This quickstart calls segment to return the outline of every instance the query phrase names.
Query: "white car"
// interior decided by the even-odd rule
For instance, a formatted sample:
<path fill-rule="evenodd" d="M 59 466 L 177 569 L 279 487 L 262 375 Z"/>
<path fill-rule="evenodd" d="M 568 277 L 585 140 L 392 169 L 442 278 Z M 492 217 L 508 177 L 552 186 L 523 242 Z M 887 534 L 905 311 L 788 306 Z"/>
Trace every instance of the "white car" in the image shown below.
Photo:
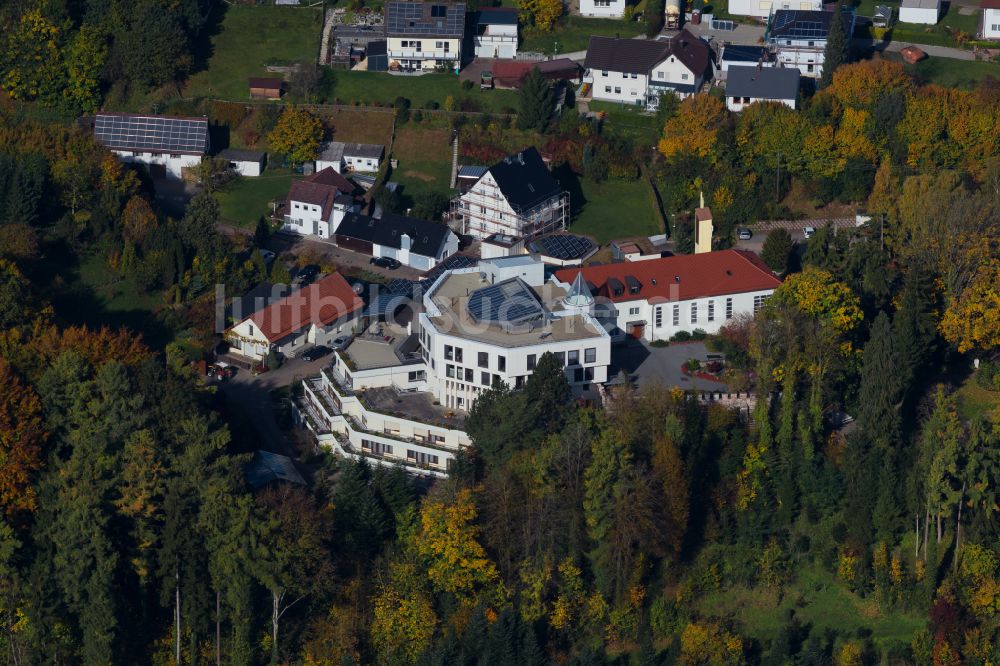
<path fill-rule="evenodd" d="M 808 226 L 803 229 L 803 234 L 805 239 L 809 239 L 815 234 L 816 230 L 813 226 Z"/>

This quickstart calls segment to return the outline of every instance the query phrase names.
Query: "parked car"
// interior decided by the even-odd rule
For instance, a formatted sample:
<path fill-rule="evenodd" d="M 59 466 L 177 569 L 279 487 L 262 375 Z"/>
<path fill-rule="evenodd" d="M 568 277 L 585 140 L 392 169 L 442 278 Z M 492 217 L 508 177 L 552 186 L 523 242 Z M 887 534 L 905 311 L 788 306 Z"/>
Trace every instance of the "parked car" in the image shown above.
<path fill-rule="evenodd" d="M 370 261 L 371 264 L 387 269 L 394 270 L 400 267 L 401 263 L 396 259 L 388 257 L 373 257 Z"/>
<path fill-rule="evenodd" d="M 231 365 L 222 361 L 220 361 L 207 367 L 206 375 L 214 378 L 218 381 L 224 381 L 233 377 L 235 374 L 236 369 Z"/>
<path fill-rule="evenodd" d="M 297 272 L 295 277 L 295 281 L 304 285 L 312 282 L 316 278 L 320 271 L 320 267 L 314 264 L 310 264 L 300 268 Z"/>
<path fill-rule="evenodd" d="M 332 352 L 330 347 L 319 345 L 306 350 L 299 356 L 305 361 L 314 361 Z"/>
<path fill-rule="evenodd" d="M 738 236 L 739 240 L 750 240 L 752 237 L 752 231 L 747 228 L 742 228 L 738 230 Z"/>
<path fill-rule="evenodd" d="M 348 345 L 351 340 L 351 336 L 339 336 L 332 341 L 331 346 L 333 350 L 342 350 Z"/>
<path fill-rule="evenodd" d="M 805 239 L 809 239 L 815 234 L 816 230 L 813 226 L 808 226 L 803 229 L 803 234 Z"/>

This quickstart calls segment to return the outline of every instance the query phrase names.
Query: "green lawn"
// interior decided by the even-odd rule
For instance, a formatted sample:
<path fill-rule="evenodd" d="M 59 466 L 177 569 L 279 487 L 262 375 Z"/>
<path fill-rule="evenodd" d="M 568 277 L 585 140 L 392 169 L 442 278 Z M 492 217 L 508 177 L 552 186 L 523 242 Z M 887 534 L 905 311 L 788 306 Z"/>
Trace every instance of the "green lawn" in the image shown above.
<path fill-rule="evenodd" d="M 429 73 L 417 76 L 401 76 L 378 72 L 352 71 L 335 71 L 333 90 L 327 93 L 327 100 L 347 103 L 357 101 L 368 104 L 377 102 L 386 105 L 392 104 L 396 98 L 401 96 L 409 99 L 414 108 L 425 107 L 428 102 L 435 102 L 443 107 L 447 97 L 451 96 L 455 103 L 455 110 L 461 110 L 463 100 L 469 100 L 474 106 L 468 111 L 498 112 L 519 107 L 517 93 L 509 90 L 497 90 L 481 91 L 477 85 L 468 90 L 463 90 L 458 76 L 451 73 Z"/>
<path fill-rule="evenodd" d="M 919 24 L 897 23 L 893 26 L 891 35 L 892 41 L 955 47 L 958 45 L 951 31 L 960 31 L 974 37 L 977 31 L 979 16 L 978 11 L 971 14 L 960 14 L 960 8 L 956 3 L 952 2 L 947 13 L 934 26 Z M 873 16 L 875 4 L 885 4 L 894 8 L 898 20 L 900 2 L 891 1 L 887 2 L 880 0 L 861 0 L 856 6 L 856 11 L 859 16 Z"/>
<path fill-rule="evenodd" d="M 648 236 L 663 233 L 662 223 L 654 202 L 653 194 L 647 182 L 642 178 L 632 181 L 611 179 L 601 183 L 595 183 L 583 178 L 579 179 L 580 191 L 571 191 L 574 210 L 578 202 L 583 204 L 570 226 L 570 232 L 591 236 L 600 243 L 606 243 L 613 239 L 635 236 Z"/>
<path fill-rule="evenodd" d="M 945 58 L 930 57 L 913 65 L 904 65 L 905 69 L 919 80 L 940 85 L 946 87 L 972 89 L 988 76 L 1000 79 L 1000 64 L 991 62 L 975 61 L 967 61 Z"/>
<path fill-rule="evenodd" d="M 607 113 L 606 124 L 615 132 L 646 143 L 651 143 L 655 141 L 660 132 L 655 114 L 645 112 L 644 108 L 631 105 L 626 105 L 603 101 L 593 101 L 588 104 L 590 111 Z"/>
<path fill-rule="evenodd" d="M 398 128 L 392 155 L 399 160 L 399 166 L 391 173 L 391 180 L 402 184 L 404 197 L 413 197 L 425 192 L 436 191 L 451 197 L 454 193 L 450 188 L 452 150 L 449 144 L 450 131 L 443 128 L 427 127 L 411 123 Z"/>
<path fill-rule="evenodd" d="M 577 16 L 563 16 L 551 32 L 540 32 L 531 28 L 524 29 L 519 51 L 532 52 L 541 52 L 547 54 L 573 52 L 587 50 L 591 35 L 632 37 L 643 32 L 643 25 L 637 22 L 627 22 L 615 19 L 585 18 Z"/>
<path fill-rule="evenodd" d="M 1000 392 L 989 391 L 979 386 L 976 382 L 975 373 L 972 373 L 964 382 L 957 392 L 958 400 L 958 409 L 963 419 L 970 420 L 1000 410 Z"/>
<path fill-rule="evenodd" d="M 322 19 L 322 12 L 316 9 L 267 6 L 252 6 L 220 4 L 225 10 L 221 31 L 211 39 L 212 53 L 205 69 L 191 76 L 184 92 L 189 97 L 209 97 L 243 101 L 248 98 L 247 78 L 254 76 L 278 77 L 282 75 L 267 72 L 265 64 L 288 64 L 303 60 L 312 60 L 318 56 Z"/>
<path fill-rule="evenodd" d="M 909 643 L 916 631 L 926 626 L 926 617 L 914 614 L 880 611 L 871 599 L 861 599 L 847 590 L 828 573 L 811 567 L 798 572 L 798 581 L 786 588 L 780 602 L 776 603 L 774 594 L 766 591 L 742 588 L 729 589 L 705 595 L 696 601 L 697 610 L 708 615 L 719 617 L 733 616 L 741 626 L 740 630 L 759 640 L 772 639 L 784 624 L 787 609 L 794 609 L 796 617 L 804 624 L 812 624 L 811 635 L 821 636 L 828 628 L 843 634 L 852 633 L 861 628 L 871 629 L 874 643 L 882 645 L 898 642 Z"/>
<path fill-rule="evenodd" d="M 242 228 L 254 229 L 260 217 L 270 213 L 270 201 L 286 196 L 294 176 L 286 169 L 272 169 L 268 167 L 260 177 L 243 177 L 228 185 L 217 194 L 220 207 L 220 214 L 222 221 Z"/>

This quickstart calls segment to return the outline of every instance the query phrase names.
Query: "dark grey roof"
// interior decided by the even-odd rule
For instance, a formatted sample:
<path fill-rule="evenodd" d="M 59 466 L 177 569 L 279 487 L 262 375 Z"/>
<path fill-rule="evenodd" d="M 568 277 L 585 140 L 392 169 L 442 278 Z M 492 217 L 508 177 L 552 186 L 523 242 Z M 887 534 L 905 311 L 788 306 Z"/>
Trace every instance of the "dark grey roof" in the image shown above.
<path fill-rule="evenodd" d="M 793 100 L 797 98 L 799 87 L 800 73 L 798 69 L 794 67 L 783 68 L 765 67 L 759 69 L 755 66 L 731 66 L 728 71 L 728 75 L 726 83 L 726 96 L 749 97 L 754 99 L 775 100 Z"/>
<path fill-rule="evenodd" d="M 384 146 L 377 144 L 345 143 L 343 150 L 344 157 L 357 157 L 373 159 L 380 159 L 384 151 Z"/>
<path fill-rule="evenodd" d="M 536 148 L 531 147 L 509 156 L 489 168 L 490 173 L 507 201 L 515 210 L 525 211 L 561 193 L 562 188 L 549 171 Z"/>
<path fill-rule="evenodd" d="M 489 170 L 490 167 L 466 165 L 459 168 L 457 175 L 460 178 L 473 178 L 477 179 L 481 177 Z"/>
<path fill-rule="evenodd" d="M 369 41 L 366 48 L 366 56 L 368 57 L 387 56 L 387 41 L 383 40 L 376 41 Z"/>
<path fill-rule="evenodd" d="M 162 152 L 201 155 L 208 151 L 208 118 L 173 117 L 117 113 L 99 113 L 95 119 L 95 138 L 109 149 L 128 151 Z"/>
<path fill-rule="evenodd" d="M 591 36 L 585 61 L 585 67 L 594 70 L 641 74 L 648 74 L 652 67 L 665 59 L 670 51 L 669 43 L 665 41 L 634 39 L 626 39 L 598 36 Z"/>
<path fill-rule="evenodd" d="M 290 457 L 262 450 L 257 450 L 246 468 L 247 481 L 253 489 L 257 489 L 278 481 L 282 481 L 298 485 L 306 485 L 305 480 L 295 467 Z"/>
<path fill-rule="evenodd" d="M 827 38 L 835 11 L 807 10 L 776 10 L 773 15 L 767 33 L 769 39 L 823 40 Z M 850 37 L 851 27 L 853 20 L 853 12 L 840 12 L 845 32 Z"/>
<path fill-rule="evenodd" d="M 233 149 L 225 149 L 219 152 L 219 157 L 230 161 L 238 161 L 261 162 L 266 156 L 266 152 Z"/>
<path fill-rule="evenodd" d="M 477 25 L 517 25 L 518 21 L 518 13 L 516 9 L 510 8 L 484 8 L 476 13 L 476 21 Z"/>
<path fill-rule="evenodd" d="M 337 228 L 335 234 L 371 242 L 376 244 L 399 249 L 401 245 L 401 236 L 406 233 L 411 239 L 411 252 L 430 257 L 437 256 L 450 231 L 446 225 L 390 213 L 386 213 L 379 219 L 356 213 L 348 213 Z"/>
<path fill-rule="evenodd" d="M 464 36 L 465 12 L 465 3 L 452 4 L 428 2 L 406 2 L 395 1 L 387 3 L 385 10 L 385 20 L 388 36 L 421 36 L 460 37 Z"/>
<path fill-rule="evenodd" d="M 722 51 L 721 59 L 725 61 L 738 62 L 751 62 L 756 64 L 767 50 L 764 46 L 733 44 L 727 44 Z"/>
<path fill-rule="evenodd" d="M 584 258 L 595 250 L 595 245 L 589 238 L 570 234 L 559 234 L 538 238 L 529 243 L 529 249 L 533 252 L 564 261 Z"/>

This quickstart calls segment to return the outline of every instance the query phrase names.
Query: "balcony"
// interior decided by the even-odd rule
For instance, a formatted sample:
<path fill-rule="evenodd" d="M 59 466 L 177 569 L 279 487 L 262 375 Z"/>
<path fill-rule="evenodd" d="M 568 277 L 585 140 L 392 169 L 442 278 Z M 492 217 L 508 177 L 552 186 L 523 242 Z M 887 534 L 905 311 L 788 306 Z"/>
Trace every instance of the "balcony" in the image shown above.
<path fill-rule="evenodd" d="M 404 49 L 388 51 L 388 59 L 407 60 L 439 60 L 444 61 L 453 60 L 457 60 L 459 56 L 458 52 L 432 51 L 419 51 Z"/>

